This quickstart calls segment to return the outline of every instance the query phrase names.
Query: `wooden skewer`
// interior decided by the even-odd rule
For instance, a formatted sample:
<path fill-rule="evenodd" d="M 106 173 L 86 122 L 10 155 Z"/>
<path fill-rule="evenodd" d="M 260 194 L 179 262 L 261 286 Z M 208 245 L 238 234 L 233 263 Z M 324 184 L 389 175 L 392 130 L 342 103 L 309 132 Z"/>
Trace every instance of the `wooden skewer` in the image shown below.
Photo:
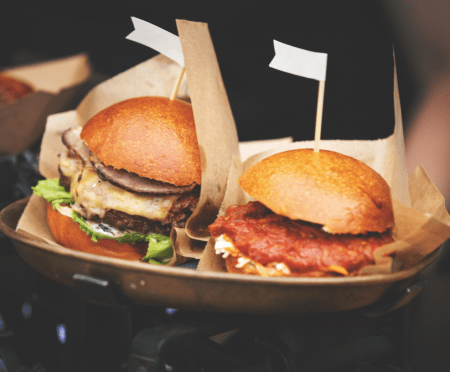
<path fill-rule="evenodd" d="M 182 68 L 179 75 L 175 86 L 170 98 L 170 100 L 174 100 L 176 97 L 177 96 L 180 85 L 185 71 L 185 69 L 183 66 Z"/>
<path fill-rule="evenodd" d="M 322 120 L 323 112 L 324 93 L 325 87 L 325 81 L 319 81 L 318 103 L 317 104 L 316 122 L 315 131 L 315 146 L 314 151 L 317 152 L 319 151 L 319 143 L 321 135 Z"/>

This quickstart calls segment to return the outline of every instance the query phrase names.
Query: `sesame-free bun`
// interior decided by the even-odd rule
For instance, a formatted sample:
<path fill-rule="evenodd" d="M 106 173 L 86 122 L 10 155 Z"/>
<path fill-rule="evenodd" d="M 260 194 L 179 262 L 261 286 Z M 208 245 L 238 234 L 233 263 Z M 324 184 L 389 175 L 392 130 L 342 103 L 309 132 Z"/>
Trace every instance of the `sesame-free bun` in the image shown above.
<path fill-rule="evenodd" d="M 252 166 L 240 177 L 239 182 L 244 191 L 277 214 L 282 215 L 294 220 L 302 220 L 323 225 L 325 231 L 335 234 L 363 234 L 369 232 L 383 232 L 394 225 L 392 204 L 389 186 L 383 178 L 371 168 L 362 162 L 351 157 L 330 151 L 322 150 L 315 152 L 311 149 L 300 149 L 279 153 L 266 158 Z"/>
<path fill-rule="evenodd" d="M 105 165 L 135 173 L 140 176 L 172 184 L 178 186 L 201 182 L 201 164 L 192 108 L 189 103 L 164 97 L 138 97 L 119 102 L 103 110 L 90 119 L 85 125 L 81 133 L 81 139 L 85 141 L 89 148 Z"/>
<path fill-rule="evenodd" d="M 67 248 L 103 256 L 107 256 L 129 260 L 139 260 L 147 254 L 148 243 L 141 243 L 133 245 L 128 243 L 120 244 L 116 240 L 108 239 L 101 239 L 94 243 L 90 237 L 85 233 L 73 219 L 60 213 L 52 208 L 52 204 L 47 202 L 47 220 L 49 228 L 57 242 Z"/>

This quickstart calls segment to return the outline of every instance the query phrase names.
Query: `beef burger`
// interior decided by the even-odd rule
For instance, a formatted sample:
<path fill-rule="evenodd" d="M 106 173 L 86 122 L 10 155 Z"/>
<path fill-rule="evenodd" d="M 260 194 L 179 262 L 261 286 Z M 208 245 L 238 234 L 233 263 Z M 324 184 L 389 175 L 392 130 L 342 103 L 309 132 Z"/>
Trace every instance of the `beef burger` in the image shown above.
<path fill-rule="evenodd" d="M 63 133 L 62 140 L 67 150 L 59 155 L 59 185 L 69 192 L 72 200 L 71 206 L 57 205 L 58 212 L 48 211 L 49 224 L 56 239 L 66 247 L 86 250 L 85 236 L 82 244 L 72 237 L 68 240 L 64 231 L 58 231 L 60 223 L 51 223 L 51 219 L 73 217 L 75 212 L 77 222 L 81 222 L 82 229 L 89 233 L 91 229 L 106 238 L 99 240 L 95 234 L 90 233 L 94 246 L 100 246 L 114 238 L 120 242 L 127 241 L 124 236 L 140 241 L 139 237 L 161 235 L 169 235 L 172 227 L 183 227 L 198 203 L 201 180 L 201 170 L 200 157 L 192 109 L 189 103 L 162 97 L 138 97 L 117 103 L 103 110 L 89 120 L 84 126 L 70 129 Z M 119 251 L 125 249 L 126 244 L 119 244 L 113 250 Z M 116 255 L 109 248 L 105 255 Z M 138 253 L 133 255 L 133 259 L 142 254 L 142 248 Z"/>

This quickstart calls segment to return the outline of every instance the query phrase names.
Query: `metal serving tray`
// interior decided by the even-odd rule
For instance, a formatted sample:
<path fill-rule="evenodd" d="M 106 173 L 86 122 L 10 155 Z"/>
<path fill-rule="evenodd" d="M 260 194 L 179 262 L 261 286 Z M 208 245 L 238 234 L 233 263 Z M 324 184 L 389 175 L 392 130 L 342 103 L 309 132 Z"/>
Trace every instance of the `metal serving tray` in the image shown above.
<path fill-rule="evenodd" d="M 40 273 L 64 285 L 80 289 L 80 277 L 83 283 L 96 282 L 108 288 L 120 302 L 139 304 L 149 306 L 205 311 L 256 314 L 291 315 L 345 311 L 367 306 L 391 296 L 401 293 L 413 281 L 415 277 L 435 260 L 440 250 L 436 250 L 411 269 L 390 274 L 341 278 L 317 278 L 261 277 L 218 272 L 204 272 L 182 267 L 167 267 L 100 256 L 55 246 L 14 230 L 27 203 L 28 197 L 10 205 L 0 212 L 0 230 L 11 239 L 18 253 L 25 262 Z M 92 293 L 94 302 L 96 293 Z"/>

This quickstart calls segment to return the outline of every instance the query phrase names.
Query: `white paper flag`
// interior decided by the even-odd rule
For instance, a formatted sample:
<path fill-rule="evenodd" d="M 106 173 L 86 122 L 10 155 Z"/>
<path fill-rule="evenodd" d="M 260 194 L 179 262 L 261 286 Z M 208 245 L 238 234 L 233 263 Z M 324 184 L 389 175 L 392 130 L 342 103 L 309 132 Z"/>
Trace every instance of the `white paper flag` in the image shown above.
<path fill-rule="evenodd" d="M 163 54 L 177 63 L 182 67 L 184 67 L 184 59 L 180 42 L 179 37 L 152 24 L 134 17 L 131 17 L 135 30 L 126 37 L 128 39 L 145 45 Z"/>
<path fill-rule="evenodd" d="M 289 73 L 296 75 L 321 81 L 325 81 L 327 64 L 327 54 L 325 53 L 312 52 L 299 48 L 293 47 L 283 43 L 274 40 L 275 56 L 269 65 L 270 67 Z"/>

